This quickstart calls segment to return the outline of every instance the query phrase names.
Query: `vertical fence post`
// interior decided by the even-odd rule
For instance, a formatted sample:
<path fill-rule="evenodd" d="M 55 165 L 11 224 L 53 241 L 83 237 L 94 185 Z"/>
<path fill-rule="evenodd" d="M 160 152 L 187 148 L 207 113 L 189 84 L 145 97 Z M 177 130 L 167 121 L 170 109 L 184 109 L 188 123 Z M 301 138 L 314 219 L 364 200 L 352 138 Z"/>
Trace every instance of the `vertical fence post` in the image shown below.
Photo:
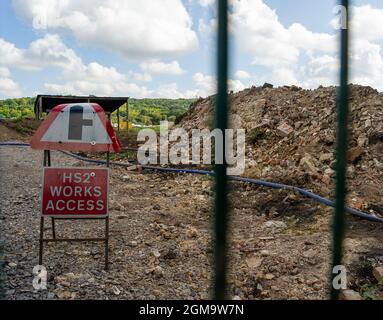
<path fill-rule="evenodd" d="M 333 282 L 336 274 L 333 274 L 334 267 L 342 264 L 342 251 L 344 232 L 344 217 L 346 194 L 346 178 L 347 156 L 347 140 L 348 128 L 347 123 L 349 103 L 348 102 L 349 93 L 348 82 L 348 74 L 349 26 L 349 0 L 340 0 L 340 3 L 345 13 L 342 17 L 346 21 L 341 21 L 340 58 L 340 86 L 337 95 L 337 134 L 336 157 L 336 183 L 335 194 L 336 198 L 335 205 L 335 213 L 333 219 L 333 238 L 331 280 L 331 299 L 334 300 L 338 299 L 339 289 L 334 288 Z"/>
<path fill-rule="evenodd" d="M 127 127 L 126 129 L 129 133 L 129 99 L 127 99 L 126 104 L 126 123 Z"/>
<path fill-rule="evenodd" d="M 228 218 L 227 197 L 227 175 L 226 170 L 227 166 L 225 156 L 225 129 L 227 128 L 228 120 L 227 80 L 228 76 L 228 0 L 218 0 L 218 57 L 217 61 L 218 89 L 215 105 L 215 122 L 216 128 L 220 129 L 224 137 L 222 146 L 223 158 L 223 164 L 214 164 L 215 178 L 215 235 L 214 288 L 214 299 L 221 300 L 225 298 L 226 277 L 227 255 L 226 257 L 227 247 L 227 222 Z"/>
<path fill-rule="evenodd" d="M 117 112 L 117 131 L 120 132 L 120 110 L 118 107 Z"/>

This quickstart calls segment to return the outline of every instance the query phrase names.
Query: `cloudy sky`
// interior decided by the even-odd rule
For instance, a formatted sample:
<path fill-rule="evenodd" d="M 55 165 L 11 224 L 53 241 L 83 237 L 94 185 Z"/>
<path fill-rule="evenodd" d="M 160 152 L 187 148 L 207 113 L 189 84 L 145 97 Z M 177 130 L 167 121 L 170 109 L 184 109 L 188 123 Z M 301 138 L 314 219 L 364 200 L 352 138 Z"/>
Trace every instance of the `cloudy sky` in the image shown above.
<path fill-rule="evenodd" d="M 173 98 L 206 96 L 214 93 L 216 10 L 214 0 L 54 0 L 0 0 L 0 98 L 32 96 L 38 93 L 146 97 L 168 97 Z M 337 3 L 333 0 L 231 0 L 230 15 L 231 54 L 230 85 L 235 92 L 251 85 L 260 85 L 267 81 L 276 85 L 294 84 L 309 88 L 337 83 L 337 20 L 333 9 Z M 353 30 L 352 39 L 352 82 L 372 86 L 383 91 L 383 59 L 381 50 L 383 43 L 383 0 L 354 0 L 352 15 Z"/>

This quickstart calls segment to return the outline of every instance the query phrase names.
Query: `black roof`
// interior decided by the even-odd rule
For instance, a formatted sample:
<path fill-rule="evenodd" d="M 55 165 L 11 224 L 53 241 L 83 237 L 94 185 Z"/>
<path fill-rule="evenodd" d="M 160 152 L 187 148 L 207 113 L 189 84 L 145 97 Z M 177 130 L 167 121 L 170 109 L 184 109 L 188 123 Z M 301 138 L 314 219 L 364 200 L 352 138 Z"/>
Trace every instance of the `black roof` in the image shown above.
<path fill-rule="evenodd" d="M 105 112 L 113 112 L 126 103 L 129 97 L 107 97 L 85 96 L 71 96 L 49 95 L 38 95 L 35 102 L 34 110 L 36 114 L 38 104 L 41 98 L 42 112 L 49 112 L 56 106 L 61 104 L 78 103 L 97 103 L 103 108 Z"/>

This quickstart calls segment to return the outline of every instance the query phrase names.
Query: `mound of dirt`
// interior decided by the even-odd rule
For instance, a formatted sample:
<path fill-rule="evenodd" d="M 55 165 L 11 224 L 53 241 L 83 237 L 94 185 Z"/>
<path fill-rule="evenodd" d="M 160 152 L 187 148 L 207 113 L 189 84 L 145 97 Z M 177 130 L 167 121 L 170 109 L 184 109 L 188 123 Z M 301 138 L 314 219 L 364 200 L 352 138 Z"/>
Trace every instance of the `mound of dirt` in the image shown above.
<path fill-rule="evenodd" d="M 25 138 L 19 133 L 9 128 L 1 121 L 0 124 L 0 141 L 23 140 L 21 139 Z"/>
<path fill-rule="evenodd" d="M 246 169 L 244 175 L 270 181 L 286 183 L 307 188 L 327 197 L 331 197 L 335 175 L 336 103 L 336 87 L 320 87 L 314 90 L 307 90 L 294 86 L 286 86 L 278 88 L 253 87 L 234 94 L 230 94 L 231 107 L 230 126 L 235 129 L 242 128 L 246 129 Z M 383 150 L 383 95 L 369 86 L 350 85 L 351 92 L 349 121 L 350 125 L 348 171 L 349 205 L 357 209 L 379 213 L 373 208 L 381 206 L 383 193 L 381 188 L 383 161 L 381 157 Z M 186 130 L 208 128 L 212 126 L 214 100 L 213 96 L 195 102 L 182 120 L 178 125 Z"/>
<path fill-rule="evenodd" d="M 29 139 L 34 133 L 37 129 L 41 123 L 41 121 L 32 119 L 20 119 L 16 120 L 0 120 L 0 141 L 20 140 L 25 141 Z"/>

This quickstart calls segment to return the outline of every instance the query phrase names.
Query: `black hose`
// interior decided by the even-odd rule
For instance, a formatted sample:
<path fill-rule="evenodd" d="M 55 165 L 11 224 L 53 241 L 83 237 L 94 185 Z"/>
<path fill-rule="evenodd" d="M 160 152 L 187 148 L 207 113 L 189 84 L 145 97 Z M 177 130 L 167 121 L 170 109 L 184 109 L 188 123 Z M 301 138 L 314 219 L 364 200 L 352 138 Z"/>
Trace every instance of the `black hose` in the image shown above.
<path fill-rule="evenodd" d="M 334 207 L 335 203 L 332 201 L 305 189 L 288 185 L 249 178 L 234 176 L 228 176 L 229 180 L 251 183 L 262 187 L 266 187 L 276 189 L 283 189 L 292 190 L 327 206 Z M 166 168 L 154 166 L 148 166 L 142 165 L 141 168 L 145 170 L 160 172 L 194 174 L 214 176 L 214 172 L 205 170 L 186 169 Z M 344 208 L 346 212 L 354 216 L 374 222 L 383 223 L 383 218 L 347 207 Z M 73 153 L 65 151 L 61 151 L 62 153 L 82 161 L 99 164 L 105 164 L 106 160 L 99 160 L 77 155 Z M 25 143 L 11 142 L 0 142 L 0 146 L 10 146 L 29 147 L 29 144 Z M 132 163 L 122 163 L 114 161 L 110 161 L 110 164 L 115 166 L 126 167 L 132 166 Z"/>

